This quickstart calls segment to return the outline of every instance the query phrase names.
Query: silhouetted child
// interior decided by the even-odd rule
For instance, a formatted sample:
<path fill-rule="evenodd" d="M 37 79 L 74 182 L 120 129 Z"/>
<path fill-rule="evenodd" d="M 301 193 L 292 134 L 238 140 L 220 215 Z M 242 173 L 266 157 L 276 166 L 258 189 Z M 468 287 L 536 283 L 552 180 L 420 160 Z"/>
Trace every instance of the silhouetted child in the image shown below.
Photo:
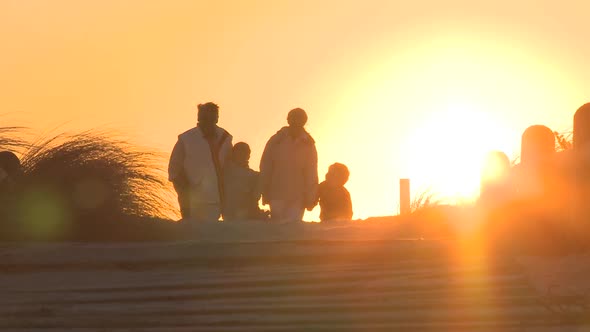
<path fill-rule="evenodd" d="M 351 220 L 353 212 L 350 194 L 344 185 L 348 180 L 349 176 L 349 170 L 344 164 L 338 163 L 330 165 L 325 181 L 319 184 L 318 193 L 318 197 L 321 210 L 320 215 L 320 221 L 343 220 Z"/>
<path fill-rule="evenodd" d="M 253 170 L 249 166 L 249 162 L 251 151 L 249 145 L 243 142 L 239 142 L 233 146 L 230 160 L 226 164 L 224 170 L 224 196 L 223 217 L 224 221 L 245 220 L 255 220 L 268 219 L 268 215 L 258 207 L 258 202 L 261 196 L 259 181 L 259 173 Z"/>

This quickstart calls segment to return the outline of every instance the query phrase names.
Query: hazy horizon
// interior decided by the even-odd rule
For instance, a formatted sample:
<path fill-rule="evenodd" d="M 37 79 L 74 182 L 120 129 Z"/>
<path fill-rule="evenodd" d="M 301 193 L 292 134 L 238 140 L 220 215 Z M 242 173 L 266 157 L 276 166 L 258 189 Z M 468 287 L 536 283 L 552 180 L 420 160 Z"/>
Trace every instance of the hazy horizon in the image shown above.
<path fill-rule="evenodd" d="M 266 140 L 286 123 L 287 111 L 298 106 L 309 114 L 308 130 L 318 143 L 320 181 L 332 162 L 347 164 L 352 174 L 347 187 L 352 195 L 355 219 L 398 213 L 398 178 L 411 178 L 414 193 L 429 187 L 443 197 L 473 197 L 479 186 L 479 161 L 488 150 L 502 150 L 512 157 L 519 153 L 521 133 L 530 125 L 543 124 L 556 131 L 571 130 L 574 111 L 589 100 L 584 79 L 590 75 L 590 45 L 586 39 L 586 15 L 590 10 L 590 2 L 500 1 L 490 5 L 468 1 L 347 1 L 266 1 L 169 1 L 165 2 L 105 1 L 94 3 L 70 1 L 4 1 L 0 3 L 0 112 L 3 125 L 24 125 L 39 133 L 54 129 L 80 131 L 94 128 L 118 130 L 137 143 L 169 154 L 178 134 L 196 125 L 196 104 L 211 101 L 220 105 L 220 125 L 233 134 L 234 142 L 245 141 L 252 147 L 251 167 L 257 169 Z M 319 207 L 305 219 L 317 219 Z"/>

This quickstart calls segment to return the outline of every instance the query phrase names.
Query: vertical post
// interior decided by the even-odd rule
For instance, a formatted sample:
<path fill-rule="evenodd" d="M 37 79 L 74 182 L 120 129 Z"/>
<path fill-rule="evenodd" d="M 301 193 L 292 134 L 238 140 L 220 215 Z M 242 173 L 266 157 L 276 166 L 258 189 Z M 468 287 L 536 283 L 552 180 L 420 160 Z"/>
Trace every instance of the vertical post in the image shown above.
<path fill-rule="evenodd" d="M 410 213 L 410 179 L 400 179 L 400 214 L 404 215 Z"/>

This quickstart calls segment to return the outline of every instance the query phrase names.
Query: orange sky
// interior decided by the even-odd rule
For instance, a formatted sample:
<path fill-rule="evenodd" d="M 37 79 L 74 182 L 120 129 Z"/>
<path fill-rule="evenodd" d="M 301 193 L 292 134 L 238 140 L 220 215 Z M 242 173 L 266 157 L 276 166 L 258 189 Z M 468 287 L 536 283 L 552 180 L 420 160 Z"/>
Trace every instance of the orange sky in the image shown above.
<path fill-rule="evenodd" d="M 0 114 L 5 125 L 25 125 L 42 132 L 60 125 L 62 129 L 112 128 L 124 132 L 136 142 L 164 151 L 171 150 L 177 134 L 196 124 L 196 103 L 214 101 L 222 107 L 220 125 L 232 133 L 237 141 L 247 141 L 253 148 L 251 165 L 256 169 L 266 140 L 284 124 L 287 111 L 297 106 L 307 110 L 310 118 L 308 129 L 316 139 L 319 152 L 321 179 L 332 162 L 346 163 L 352 172 L 349 184 L 357 218 L 397 213 L 398 206 L 397 179 L 410 176 L 414 190 L 430 187 L 445 197 L 469 197 L 477 191 L 479 158 L 489 149 L 500 149 L 512 156 L 519 151 L 519 136 L 528 125 L 544 124 L 556 130 L 570 129 L 574 109 L 589 100 L 586 79 L 590 74 L 587 14 L 590 10 L 589 1 L 470 1 L 132 1 L 47 1 L 5 0 L 0 3 Z M 314 220 L 318 209 L 306 217 Z"/>

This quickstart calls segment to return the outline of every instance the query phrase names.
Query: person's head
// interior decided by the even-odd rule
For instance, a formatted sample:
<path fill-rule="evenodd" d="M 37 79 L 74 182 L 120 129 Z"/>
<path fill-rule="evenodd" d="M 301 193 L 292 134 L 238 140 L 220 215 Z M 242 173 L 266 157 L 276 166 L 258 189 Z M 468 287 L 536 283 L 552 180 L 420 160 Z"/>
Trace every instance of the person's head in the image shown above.
<path fill-rule="evenodd" d="M 251 150 L 248 144 L 244 142 L 238 142 L 233 146 L 232 151 L 232 159 L 236 164 L 247 167 L 248 165 L 251 153 Z"/>
<path fill-rule="evenodd" d="M 304 127 L 307 122 L 308 118 L 306 113 L 303 109 L 299 108 L 295 108 L 288 113 L 287 120 L 291 133 L 295 134 L 299 134 L 304 131 Z"/>
<path fill-rule="evenodd" d="M 335 163 L 330 166 L 326 175 L 326 181 L 330 184 L 334 185 L 343 186 L 348 180 L 350 174 L 348 168 L 343 164 L 339 163 Z"/>
<path fill-rule="evenodd" d="M 13 152 L 7 151 L 0 151 L 0 167 L 6 172 L 8 176 L 13 177 L 19 176 L 22 171 L 21 164 L 19 159 Z"/>
<path fill-rule="evenodd" d="M 534 165 L 539 166 L 544 164 L 554 156 L 555 152 L 555 135 L 551 129 L 543 125 L 534 125 L 527 128 L 522 135 L 521 144 L 521 162 L 525 165 Z"/>
<path fill-rule="evenodd" d="M 504 152 L 500 151 L 491 151 L 485 156 L 482 167 L 481 172 L 481 178 L 482 190 L 486 188 L 483 188 L 490 183 L 497 183 L 506 180 L 509 174 L 511 168 L 510 161 L 508 157 Z"/>
<path fill-rule="evenodd" d="M 219 116 L 219 106 L 211 101 L 207 103 L 198 105 L 198 125 L 203 128 L 209 130 L 215 127 L 218 122 Z"/>

